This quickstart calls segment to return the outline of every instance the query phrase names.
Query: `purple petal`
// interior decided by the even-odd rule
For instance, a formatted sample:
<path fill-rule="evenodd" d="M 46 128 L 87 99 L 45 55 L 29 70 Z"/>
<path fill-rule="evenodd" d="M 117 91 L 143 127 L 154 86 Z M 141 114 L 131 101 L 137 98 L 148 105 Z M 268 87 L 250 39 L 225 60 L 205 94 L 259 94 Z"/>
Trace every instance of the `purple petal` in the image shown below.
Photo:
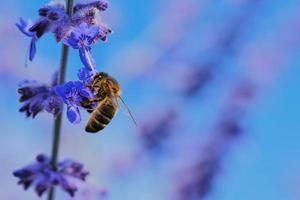
<path fill-rule="evenodd" d="M 73 47 L 71 48 L 77 49 L 80 47 L 78 46 L 79 40 L 79 35 L 74 32 L 73 32 L 66 38 L 68 39 L 63 39 L 62 42 L 68 46 Z"/>
<path fill-rule="evenodd" d="M 57 96 L 53 94 L 53 95 L 47 98 L 47 100 L 44 105 L 45 106 L 45 110 L 50 113 L 54 114 L 56 116 L 57 114 L 61 112 L 62 100 Z"/>
<path fill-rule="evenodd" d="M 25 35 L 29 37 L 33 37 L 33 34 L 26 29 L 29 27 L 29 23 L 27 22 L 22 18 L 20 18 L 20 22 L 19 24 L 17 23 L 15 24 L 20 31 Z"/>
<path fill-rule="evenodd" d="M 37 161 L 40 163 L 49 163 L 50 162 L 50 158 L 47 156 L 42 154 L 38 154 L 40 155 L 37 155 L 36 160 Z"/>
<path fill-rule="evenodd" d="M 83 83 L 88 84 L 92 81 L 92 77 L 96 74 L 94 72 L 89 69 L 84 67 L 84 68 L 79 69 L 77 76 L 78 76 L 79 80 L 85 82 Z"/>
<path fill-rule="evenodd" d="M 87 89 L 83 89 L 80 91 L 80 95 L 84 97 L 91 98 L 93 97 L 92 93 L 88 90 Z"/>
<path fill-rule="evenodd" d="M 77 191 L 77 187 L 73 184 L 68 181 L 62 176 L 61 175 L 60 183 L 61 187 L 67 192 L 68 192 L 71 197 L 73 197 L 76 191 Z"/>
<path fill-rule="evenodd" d="M 95 62 L 92 57 L 89 50 L 87 49 L 79 49 L 79 52 L 80 58 L 85 67 L 87 67 L 89 70 L 94 71 L 95 71 Z"/>
<path fill-rule="evenodd" d="M 100 32 L 100 28 L 96 26 L 92 26 L 86 30 L 86 35 L 89 36 L 90 40 L 89 39 L 89 44 L 93 44 L 92 43 L 95 39 L 96 38 L 97 38 Z"/>
<path fill-rule="evenodd" d="M 80 112 L 79 114 L 79 109 L 73 106 L 68 106 L 67 111 L 67 116 L 70 122 L 74 124 L 76 124 L 80 122 L 81 121 Z"/>
<path fill-rule="evenodd" d="M 28 169 L 23 169 L 15 171 L 14 170 L 13 175 L 20 178 L 25 178 L 30 176 L 34 173 L 30 170 Z"/>
<path fill-rule="evenodd" d="M 73 83 L 73 87 L 77 89 L 78 90 L 80 90 L 84 88 L 84 84 L 83 86 L 82 82 L 78 81 L 74 81 Z"/>
<path fill-rule="evenodd" d="M 33 37 L 30 44 L 29 56 L 29 60 L 32 61 L 33 61 L 34 57 L 36 53 L 36 40 L 37 42 L 36 38 Z"/>
<path fill-rule="evenodd" d="M 51 182 L 50 184 L 47 180 L 41 180 L 36 186 L 35 190 L 39 197 L 41 197 L 43 193 L 47 191 L 51 186 Z"/>
<path fill-rule="evenodd" d="M 77 31 L 84 34 L 87 29 L 89 28 L 87 23 L 84 22 L 82 23 L 78 26 L 78 30 Z"/>
<path fill-rule="evenodd" d="M 66 98 L 65 94 L 66 96 L 66 91 L 65 87 L 66 83 L 65 85 L 59 85 L 54 87 L 54 92 L 65 102 L 63 103 L 67 103 Z"/>

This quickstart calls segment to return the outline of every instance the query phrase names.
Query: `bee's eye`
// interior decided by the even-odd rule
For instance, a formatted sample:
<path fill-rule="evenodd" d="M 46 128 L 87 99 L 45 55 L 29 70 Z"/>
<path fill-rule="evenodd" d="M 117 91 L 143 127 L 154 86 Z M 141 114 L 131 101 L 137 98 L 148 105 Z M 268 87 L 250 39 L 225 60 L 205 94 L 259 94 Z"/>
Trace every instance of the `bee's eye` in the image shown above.
<path fill-rule="evenodd" d="M 49 19 L 54 21 L 58 19 L 59 17 L 57 13 L 51 12 L 48 16 Z"/>

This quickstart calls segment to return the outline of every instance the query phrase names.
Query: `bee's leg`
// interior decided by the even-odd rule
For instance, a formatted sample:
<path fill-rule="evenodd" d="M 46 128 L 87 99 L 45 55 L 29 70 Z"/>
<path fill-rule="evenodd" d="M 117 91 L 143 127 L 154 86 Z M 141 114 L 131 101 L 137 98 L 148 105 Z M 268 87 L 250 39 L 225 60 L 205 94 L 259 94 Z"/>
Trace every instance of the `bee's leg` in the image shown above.
<path fill-rule="evenodd" d="M 87 112 L 91 113 L 95 110 L 95 106 L 92 105 L 101 101 L 101 99 L 97 97 L 96 97 L 90 100 L 89 101 L 89 107 L 86 107 Z"/>

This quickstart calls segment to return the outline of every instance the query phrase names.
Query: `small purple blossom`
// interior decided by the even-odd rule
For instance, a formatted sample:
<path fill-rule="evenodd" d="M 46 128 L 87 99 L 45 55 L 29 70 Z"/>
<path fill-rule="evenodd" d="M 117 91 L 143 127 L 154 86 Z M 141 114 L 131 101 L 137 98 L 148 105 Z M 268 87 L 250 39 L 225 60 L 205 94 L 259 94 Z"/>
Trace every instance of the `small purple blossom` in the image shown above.
<path fill-rule="evenodd" d="M 83 82 L 84 85 L 86 85 L 90 84 L 94 75 L 96 75 L 96 72 L 84 67 L 85 68 L 82 68 L 78 70 L 78 74 L 77 75 L 79 80 Z"/>
<path fill-rule="evenodd" d="M 56 79 L 58 79 L 54 75 L 51 86 L 40 84 L 34 81 L 24 81 L 20 86 L 18 89 L 18 93 L 21 95 L 19 99 L 20 102 L 23 103 L 20 109 L 18 110 L 21 112 L 25 112 L 26 116 L 34 118 L 38 113 L 44 110 L 54 115 L 55 117 L 61 110 L 62 102 L 60 98 L 56 95 L 53 89 L 53 87 L 55 87 L 57 83 Z"/>
<path fill-rule="evenodd" d="M 31 40 L 29 50 L 29 60 L 31 61 L 33 60 L 36 53 L 36 43 L 38 38 L 35 33 L 29 31 L 29 30 L 32 25 L 30 22 L 26 21 L 22 18 L 20 18 L 20 22 L 18 23 L 16 23 L 17 28 L 25 35 L 31 38 Z"/>
<path fill-rule="evenodd" d="M 78 188 L 72 182 L 72 178 L 75 178 L 84 181 L 89 172 L 84 169 L 82 164 L 71 160 L 66 160 L 58 163 L 56 171 L 53 169 L 50 160 L 47 156 L 43 155 L 38 155 L 36 158 L 36 163 L 27 166 L 12 173 L 21 180 L 17 184 L 23 185 L 25 190 L 26 190 L 31 186 L 35 187 L 35 190 L 38 196 L 42 196 L 43 193 L 48 191 L 51 187 L 59 185 L 61 186 L 63 190 L 70 194 L 73 197 Z"/>
<path fill-rule="evenodd" d="M 35 23 L 29 30 L 34 33 L 35 33 L 38 38 L 39 38 L 49 31 L 53 33 L 57 41 L 60 41 L 65 35 L 68 31 L 70 27 L 70 19 L 65 10 L 64 6 L 60 4 L 55 4 L 53 5 L 48 5 L 43 7 L 39 9 L 39 15 L 40 17 Z"/>
<path fill-rule="evenodd" d="M 112 33 L 112 30 L 109 28 L 102 22 L 101 17 L 101 12 L 106 10 L 108 6 L 107 2 L 103 1 L 95 1 L 90 3 L 84 4 L 76 4 L 74 7 L 74 11 L 73 15 L 71 19 L 73 26 L 77 26 L 81 24 L 81 23 L 85 23 L 89 25 L 94 25 L 98 27 L 99 27 L 100 31 L 97 39 L 101 39 L 103 41 L 107 40 L 106 39 L 108 34 Z"/>
<path fill-rule="evenodd" d="M 79 51 L 80 58 L 85 67 L 89 68 L 90 70 L 95 71 L 95 62 L 90 53 L 91 48 L 90 46 L 97 41 L 100 31 L 99 27 L 95 26 L 90 26 L 86 23 L 82 23 L 77 27 L 74 28 L 70 33 L 68 37 L 63 39 L 63 42 L 67 45 L 75 49 L 78 49 Z"/>
<path fill-rule="evenodd" d="M 80 122 L 81 120 L 79 109 L 79 108 L 84 100 L 92 98 L 92 93 L 87 89 L 85 87 L 83 83 L 79 81 L 70 81 L 63 85 L 56 86 L 55 89 L 56 94 L 60 97 L 67 106 L 67 116 L 70 122 L 75 124 Z"/>

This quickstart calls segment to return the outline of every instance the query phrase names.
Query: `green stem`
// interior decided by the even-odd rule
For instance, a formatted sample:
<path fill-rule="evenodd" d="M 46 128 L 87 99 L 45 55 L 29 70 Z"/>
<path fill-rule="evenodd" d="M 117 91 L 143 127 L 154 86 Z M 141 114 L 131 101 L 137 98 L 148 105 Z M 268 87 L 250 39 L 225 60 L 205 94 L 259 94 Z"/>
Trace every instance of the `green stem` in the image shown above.
<path fill-rule="evenodd" d="M 53 137 L 52 149 L 51 160 L 51 164 L 54 170 L 58 169 L 57 168 L 57 162 L 59 149 L 60 137 L 61 130 L 62 118 L 63 106 L 60 113 L 56 118 L 54 122 Z M 67 65 L 68 55 L 69 50 L 68 46 L 67 46 L 63 44 L 62 46 L 60 63 L 59 76 L 58 84 L 63 84 L 65 81 L 65 77 Z M 73 15 L 72 14 L 73 6 L 73 0 L 66 0 L 66 9 L 69 16 Z M 48 200 L 53 200 L 54 198 L 54 187 L 52 187 L 49 192 L 48 195 Z"/>

